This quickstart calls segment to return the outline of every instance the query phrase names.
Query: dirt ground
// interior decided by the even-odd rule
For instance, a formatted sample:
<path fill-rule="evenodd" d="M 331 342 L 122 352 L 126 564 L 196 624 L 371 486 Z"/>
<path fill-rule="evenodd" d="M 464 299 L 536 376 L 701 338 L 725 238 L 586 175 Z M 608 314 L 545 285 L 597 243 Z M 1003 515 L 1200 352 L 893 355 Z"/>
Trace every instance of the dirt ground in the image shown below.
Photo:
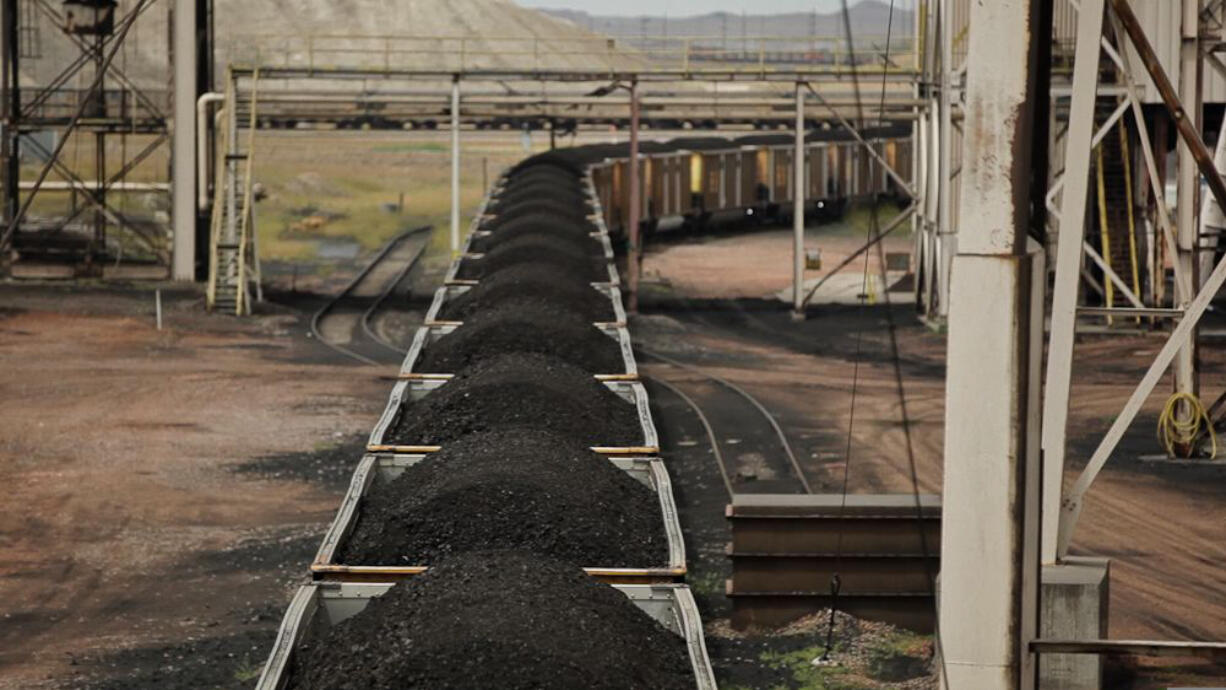
<path fill-rule="evenodd" d="M 811 308 L 808 320 L 796 325 L 777 301 L 759 299 L 790 285 L 790 236 L 785 230 L 659 246 L 647 252 L 643 273 L 659 279 L 648 290 L 643 317 L 633 324 L 637 341 L 675 354 L 747 389 L 776 414 L 798 450 L 815 491 L 839 491 L 847 462 L 850 492 L 911 492 L 911 473 L 890 352 L 887 308 L 828 305 Z M 1226 525 L 1226 465 L 1198 466 L 1154 462 L 1145 457 L 1162 454 L 1153 430 L 1170 387 L 1159 386 L 1090 492 L 1074 540 L 1073 553 L 1111 558 L 1110 637 L 1121 639 L 1226 640 L 1226 584 L 1219 571 L 1226 549 L 1220 533 Z M 1077 344 L 1066 485 L 1075 478 L 1163 342 L 1159 334 L 1082 336 Z M 924 493 L 940 493 L 944 405 L 944 336 L 921 325 L 909 304 L 893 307 L 919 487 Z M 1190 661 L 1136 659 L 1112 666 L 1117 687 L 1164 687 L 1168 683 L 1226 686 L 1226 670 Z M 1226 354 L 1209 339 L 1201 349 L 1203 397 L 1213 400 L 1226 384 Z M 831 267 L 858 244 L 855 236 L 809 231 L 807 245 L 820 244 Z M 847 453 L 852 383 L 857 387 L 854 428 Z M 645 372 L 667 378 L 676 373 L 649 363 Z M 892 239 L 891 251 L 906 251 L 906 242 Z M 847 271 L 863 270 L 859 260 Z"/>
<path fill-rule="evenodd" d="M 394 368 L 350 366 L 306 337 L 305 313 L 272 305 L 254 319 L 206 316 L 196 290 L 167 289 L 167 326 L 154 329 L 152 288 L 61 287 L 0 284 L 0 397 L 0 480 L 9 488 L 0 530 L 0 687 L 249 687 L 259 673 L 289 594 L 303 575 L 390 388 Z M 793 323 L 782 304 L 761 297 L 787 286 L 790 244 L 785 230 L 659 243 L 646 257 L 645 313 L 632 323 L 636 342 L 706 368 L 750 390 L 779 418 L 817 491 L 837 491 L 846 468 L 852 492 L 909 492 L 912 485 L 888 339 L 890 316 L 896 327 L 920 491 L 939 493 L 943 420 L 944 337 L 917 322 L 910 307 L 816 306 L 804 323 Z M 1152 428 L 1162 396 L 1156 394 L 1089 496 L 1075 542 L 1075 552 L 1112 558 L 1111 637 L 1226 640 L 1226 585 L 1219 576 L 1226 514 L 1221 467 L 1170 466 L 1138 459 L 1158 451 Z M 815 638 L 790 638 L 783 650 L 724 634 L 724 490 L 696 422 L 667 390 L 648 383 L 689 546 L 692 583 L 712 634 L 708 640 L 721 682 L 736 687 L 823 687 L 792 673 L 779 655 L 805 663 Z M 1085 460 L 1161 342 L 1155 335 L 1085 336 L 1077 347 L 1072 464 Z M 1112 666 L 1115 687 L 1226 684 L 1226 673 L 1191 662 L 1140 659 Z M 1221 390 L 1226 356 L 1210 343 L 1204 348 L 1206 398 Z M 830 266 L 853 248 L 854 236 L 814 231 Z M 853 380 L 858 394 L 849 456 L 847 432 Z M 644 372 L 668 380 L 677 373 L 643 360 Z"/>
<path fill-rule="evenodd" d="M 7 402 L 0 418 L 0 474 L 7 490 L 0 531 L 0 688 L 100 684 L 113 675 L 112 687 L 229 687 L 254 683 L 293 583 L 300 582 L 390 386 L 381 370 L 333 364 L 329 354 L 307 338 L 301 316 L 281 308 L 248 320 L 206 315 L 196 291 L 163 293 L 168 313 L 163 331 L 154 329 L 152 289 L 124 290 L 7 285 L 0 287 L 0 398 Z"/>

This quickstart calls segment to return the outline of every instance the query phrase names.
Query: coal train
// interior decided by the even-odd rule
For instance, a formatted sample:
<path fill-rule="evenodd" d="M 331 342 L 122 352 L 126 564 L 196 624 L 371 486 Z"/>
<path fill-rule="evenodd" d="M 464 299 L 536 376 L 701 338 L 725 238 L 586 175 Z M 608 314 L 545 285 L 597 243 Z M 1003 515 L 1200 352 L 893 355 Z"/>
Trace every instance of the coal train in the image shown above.
<path fill-rule="evenodd" d="M 491 191 L 418 332 L 345 498 L 309 569 L 313 580 L 294 595 L 258 685 L 260 689 L 352 687 L 716 688 L 699 614 L 685 579 L 686 557 L 669 475 L 631 348 L 603 201 L 597 193 L 585 150 L 530 157 L 503 176 Z"/>
<path fill-rule="evenodd" d="M 776 223 L 790 217 L 794 196 L 793 135 L 754 135 L 735 138 L 680 138 L 662 142 L 642 141 L 640 178 L 642 203 L 641 228 L 645 236 L 662 229 L 686 231 L 701 230 L 714 223 Z M 904 198 L 908 195 L 857 139 L 842 129 L 814 129 L 806 133 L 806 213 L 814 217 L 836 218 L 850 202 L 863 199 Z M 624 233 L 629 205 L 629 157 L 627 144 L 581 147 L 564 154 L 589 165 L 607 225 L 616 237 Z M 860 134 L 877 155 L 910 186 L 913 172 L 911 125 L 898 125 L 864 129 Z"/>
<path fill-rule="evenodd" d="M 613 247 L 625 233 L 628 169 L 625 144 L 560 149 L 528 158 L 504 174 L 486 197 L 415 338 L 344 500 L 310 567 L 312 581 L 293 597 L 258 686 L 262 689 L 346 687 L 716 688 L 698 611 L 686 581 L 686 554 L 670 480 L 626 326 Z M 684 230 L 727 218 L 773 219 L 787 212 L 793 197 L 792 138 L 767 136 L 642 143 L 643 229 L 653 233 L 669 222 Z M 859 143 L 835 130 L 810 135 L 806 195 L 813 209 L 836 214 L 852 198 L 902 193 Z M 865 133 L 870 146 L 896 170 L 910 170 L 907 131 L 893 128 Z"/>

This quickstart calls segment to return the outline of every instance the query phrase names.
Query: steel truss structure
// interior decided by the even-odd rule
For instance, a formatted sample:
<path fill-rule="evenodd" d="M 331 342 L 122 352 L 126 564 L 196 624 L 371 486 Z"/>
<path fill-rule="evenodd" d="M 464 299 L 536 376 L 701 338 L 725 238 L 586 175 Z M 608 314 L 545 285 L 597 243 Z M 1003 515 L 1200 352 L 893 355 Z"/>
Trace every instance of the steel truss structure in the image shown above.
<path fill-rule="evenodd" d="M 84 32 L 49 0 L 3 0 L 3 99 L 0 156 L 4 173 L 3 198 L 3 229 L 0 233 L 0 254 L 14 273 L 42 277 L 119 275 L 167 278 L 171 249 L 169 223 L 157 211 L 131 213 L 120 199 L 129 194 L 153 195 L 162 200 L 147 204 L 155 209 L 169 206 L 170 170 L 143 182 L 131 182 L 128 177 L 139 168 L 148 179 L 149 163 L 165 155 L 170 135 L 169 91 L 132 76 L 117 58 L 138 22 L 157 24 L 157 12 L 169 13 L 174 0 L 138 0 L 116 10 L 113 31 Z M 22 38 L 49 25 L 61 35 L 71 50 L 63 64 L 54 65 L 55 75 L 41 84 L 27 76 L 26 61 L 46 63 L 48 55 L 22 54 Z M 66 152 L 70 142 L 77 146 L 91 139 L 90 154 L 84 162 Z M 22 154 L 39 165 L 33 182 L 22 180 Z M 108 142 L 119 139 L 121 161 L 114 165 Z M 135 137 L 138 145 L 130 153 L 127 138 Z"/>

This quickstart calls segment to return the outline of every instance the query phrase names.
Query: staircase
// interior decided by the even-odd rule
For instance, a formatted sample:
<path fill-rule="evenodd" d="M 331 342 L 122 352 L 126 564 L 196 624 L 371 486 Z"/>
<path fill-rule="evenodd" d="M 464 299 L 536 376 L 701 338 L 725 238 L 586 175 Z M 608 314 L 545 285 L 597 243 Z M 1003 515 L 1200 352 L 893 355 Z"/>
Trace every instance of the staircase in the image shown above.
<path fill-rule="evenodd" d="M 1126 118 L 1121 118 L 1096 148 L 1094 161 L 1097 202 L 1095 221 L 1099 234 L 1100 250 L 1104 260 L 1136 296 L 1142 294 L 1133 199 L 1131 163 Z M 1105 306 L 1116 306 L 1117 286 L 1104 275 Z M 1115 104 L 1108 102 L 1099 106 L 1109 113 Z"/>
<path fill-rule="evenodd" d="M 260 298 L 260 273 L 254 229 L 254 198 L 252 184 L 255 133 L 257 128 L 258 72 L 251 73 L 249 88 L 240 88 L 239 78 L 232 71 L 228 76 L 223 125 L 218 137 L 222 149 L 215 157 L 217 173 L 215 179 L 210 239 L 210 264 L 207 303 L 210 310 L 244 316 L 250 313 L 252 285 Z"/>

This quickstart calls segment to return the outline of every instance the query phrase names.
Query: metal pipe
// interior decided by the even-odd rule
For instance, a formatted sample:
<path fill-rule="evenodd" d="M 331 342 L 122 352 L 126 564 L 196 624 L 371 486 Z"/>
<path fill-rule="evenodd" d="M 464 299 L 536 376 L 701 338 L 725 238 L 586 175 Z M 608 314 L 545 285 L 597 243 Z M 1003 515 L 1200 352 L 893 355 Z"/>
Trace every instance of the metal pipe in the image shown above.
<path fill-rule="evenodd" d="M 627 311 L 632 314 L 638 313 L 638 290 L 641 248 L 640 219 L 639 142 L 639 129 L 640 121 L 639 94 L 637 82 L 631 81 L 630 86 L 630 104 L 631 114 L 629 152 L 629 172 L 628 176 L 629 194 L 628 224 L 627 281 L 628 292 Z"/>
<path fill-rule="evenodd" d="M 793 203 L 793 318 L 803 318 L 804 302 L 803 292 L 804 264 L 805 196 L 805 137 L 804 84 L 797 82 L 795 88 L 795 144 L 793 156 L 794 170 Z"/>
<path fill-rule="evenodd" d="M 173 186 L 169 183 L 147 183 L 123 181 L 104 184 L 108 192 L 160 192 L 169 191 Z M 100 182 L 93 180 L 81 180 L 80 182 L 66 181 L 46 181 L 38 188 L 47 191 L 65 191 L 80 190 L 86 188 L 96 188 Z M 35 184 L 31 182 L 20 182 L 19 189 L 26 191 L 35 189 Z"/>
<path fill-rule="evenodd" d="M 210 178 L 208 171 L 208 149 L 209 120 L 207 112 L 210 103 L 224 101 L 224 94 L 213 92 L 209 92 L 200 96 L 196 102 L 197 172 L 197 209 L 202 212 L 208 210 L 209 199 L 208 190 L 208 182 Z"/>
<path fill-rule="evenodd" d="M 460 249 L 460 102 L 460 84 L 459 77 L 455 76 L 452 81 L 451 102 L 451 204 L 450 231 L 450 246 L 453 257 L 459 253 Z"/>

